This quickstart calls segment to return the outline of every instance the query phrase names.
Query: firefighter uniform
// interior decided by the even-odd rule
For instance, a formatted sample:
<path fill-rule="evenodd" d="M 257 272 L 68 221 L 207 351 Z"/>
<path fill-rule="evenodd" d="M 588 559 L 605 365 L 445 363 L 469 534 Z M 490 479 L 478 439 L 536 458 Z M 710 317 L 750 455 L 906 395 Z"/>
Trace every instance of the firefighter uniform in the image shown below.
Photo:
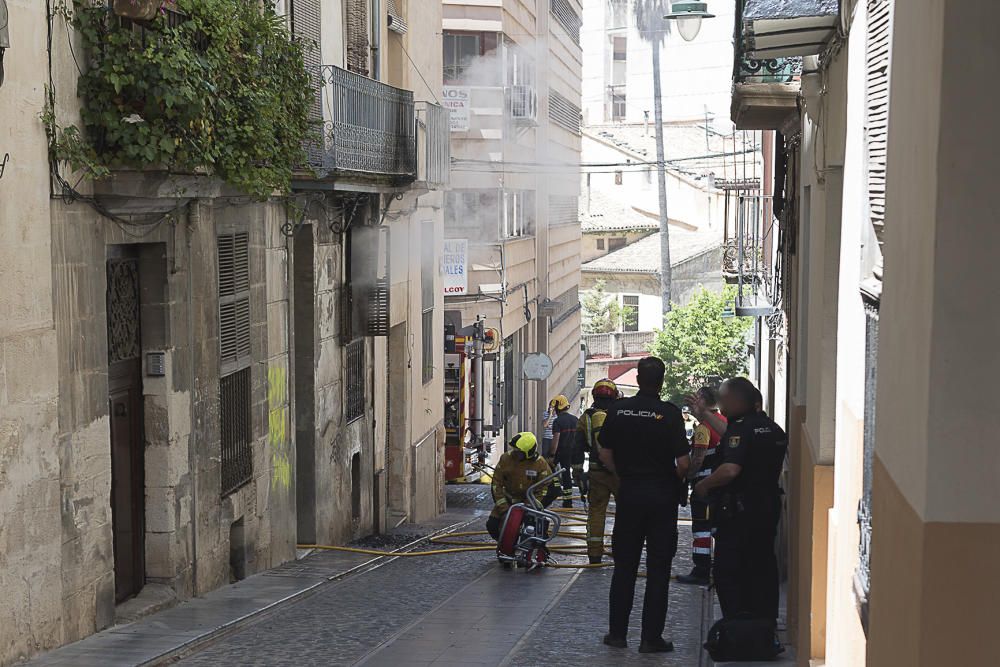
<path fill-rule="evenodd" d="M 730 421 L 719 446 L 721 457 L 720 464 L 732 463 L 741 466 L 740 474 L 725 488 L 713 493 L 712 511 L 715 528 L 714 578 L 724 618 L 746 613 L 755 618 L 776 619 L 778 615 L 779 585 L 775 541 L 781 506 L 781 492 L 779 480 L 787 448 L 787 438 L 783 430 L 763 412 L 756 412 Z"/>
<path fill-rule="evenodd" d="M 675 405 L 661 401 L 657 393 L 640 390 L 637 396 L 617 401 L 609 411 L 600 434 L 600 446 L 611 451 L 620 483 L 616 499 L 616 515 L 612 540 L 615 565 L 609 598 L 610 609 L 609 638 L 622 641 L 626 637 L 637 575 L 644 543 L 646 547 L 647 580 L 642 618 L 642 640 L 650 642 L 660 642 L 665 623 L 671 563 L 677 547 L 677 517 L 681 483 L 677 476 L 675 459 L 687 455 L 689 448 L 681 411 Z"/>
<path fill-rule="evenodd" d="M 607 415 L 617 396 L 617 386 L 609 379 L 603 379 L 595 383 L 593 391 L 593 404 L 579 420 L 577 434 L 577 447 L 579 451 L 589 453 L 589 471 L 587 475 L 588 489 L 587 497 L 589 502 L 587 530 L 587 549 L 590 562 L 596 564 L 601 562 L 604 552 L 604 541 L 607 510 L 611 497 L 617 495 L 619 483 L 617 475 L 606 468 L 600 461 L 600 434 Z"/>
<path fill-rule="evenodd" d="M 692 558 L 695 570 L 688 577 L 707 580 L 711 571 L 712 555 L 712 527 L 709 518 L 709 506 L 706 500 L 692 495 L 690 502 L 692 521 L 692 535 L 693 539 Z M 692 456 L 698 450 L 704 451 L 704 458 L 700 468 L 693 476 L 692 485 L 710 476 L 717 467 L 721 454 L 717 449 L 722 436 L 706 423 L 701 423 L 695 428 L 692 440 Z"/>
<path fill-rule="evenodd" d="M 550 475 L 552 471 L 545 459 L 538 456 L 536 444 L 534 454 L 520 450 L 516 446 L 502 455 L 494 471 L 491 490 L 495 505 L 487 522 L 487 530 L 494 539 L 498 539 L 501 525 L 509 507 L 514 504 L 525 502 L 528 488 L 540 480 Z M 549 483 L 535 490 L 535 497 L 544 505 L 548 505 L 562 490 L 557 477 Z M 515 440 L 526 435 L 534 442 L 534 436 L 529 433 L 515 436 Z"/>

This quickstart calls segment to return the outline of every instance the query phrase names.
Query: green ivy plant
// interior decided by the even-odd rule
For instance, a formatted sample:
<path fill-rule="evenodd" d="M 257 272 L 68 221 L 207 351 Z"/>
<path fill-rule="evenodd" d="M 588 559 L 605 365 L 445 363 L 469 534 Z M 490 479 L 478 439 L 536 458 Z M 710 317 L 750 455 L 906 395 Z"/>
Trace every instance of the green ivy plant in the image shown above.
<path fill-rule="evenodd" d="M 161 12 L 141 29 L 114 16 L 103 2 L 74 0 L 73 24 L 81 36 L 87 60 L 77 89 L 84 102 L 81 113 L 87 136 L 98 158 L 109 168 L 163 166 L 171 170 L 214 174 L 255 196 L 264 197 L 289 191 L 293 169 L 305 164 L 304 144 L 315 130 L 308 117 L 315 90 L 304 64 L 304 50 L 313 46 L 290 38 L 284 21 L 269 6 L 243 0 L 177 0 L 173 6 L 183 17 L 180 22 Z"/>

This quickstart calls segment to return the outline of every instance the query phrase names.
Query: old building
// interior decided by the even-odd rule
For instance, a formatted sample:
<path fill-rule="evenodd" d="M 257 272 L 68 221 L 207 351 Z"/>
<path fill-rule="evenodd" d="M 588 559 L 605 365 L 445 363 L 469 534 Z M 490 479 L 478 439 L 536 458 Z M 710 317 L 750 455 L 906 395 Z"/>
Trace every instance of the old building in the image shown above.
<path fill-rule="evenodd" d="M 145 608 L 196 595 L 296 557 L 296 544 L 341 542 L 380 530 L 390 522 L 428 518 L 441 510 L 442 405 L 433 397 L 441 380 L 441 333 L 427 323 L 443 316 L 438 264 L 443 224 L 441 187 L 448 181 L 447 113 L 440 105 L 441 51 L 410 46 L 439 38 L 440 11 L 406 12 L 406 3 L 287 0 L 276 4 L 283 23 L 307 45 L 304 64 L 316 87 L 308 118 L 317 131 L 308 146 L 308 164 L 296 164 L 289 192 L 249 193 L 206 169 L 126 168 L 114 162 L 103 179 L 73 168 L 64 147 L 100 108 L 84 74 L 98 63 L 65 14 L 34 2 L 6 2 L 12 45 L 5 53 L 0 112 L 7 159 L 0 178 L 0 226 L 5 238 L 0 407 L 0 584 L 8 593 L 0 605 L 0 664 L 78 639 Z M 128 18 L 109 11 L 102 20 L 109 50 L 135 43 L 174 48 L 157 31 L 184 30 L 185 4 L 153 5 L 151 15 Z M 121 124 L 159 127 L 138 98 Z M 115 11 L 141 11 L 145 3 L 115 3 Z M 189 48 L 212 49 L 211 30 Z M 129 78 L 137 60 L 120 58 Z"/>
<path fill-rule="evenodd" d="M 990 573 L 1000 553 L 996 448 L 989 436 L 998 421 L 992 405 L 992 332 L 1000 326 L 995 309 L 982 307 L 996 290 L 982 272 L 997 245 L 996 200 L 990 169 L 997 144 L 992 126 L 994 96 L 983 84 L 999 56 L 990 28 L 1000 17 L 990 3 L 801 0 L 785 3 L 739 0 L 735 28 L 737 47 L 732 110 L 737 127 L 775 131 L 774 212 L 778 226 L 775 295 L 784 317 L 768 319 L 773 340 L 787 343 L 787 428 L 791 443 L 788 492 L 788 624 L 800 664 L 877 665 L 991 664 L 996 658 L 988 637 L 998 588 Z"/>
<path fill-rule="evenodd" d="M 555 0 L 534 5 L 513 0 L 484 4 L 453 0 L 443 0 L 444 94 L 452 110 L 451 131 L 454 164 L 452 187 L 446 197 L 445 237 L 469 242 L 464 284 L 445 299 L 450 323 L 460 330 L 481 317 L 501 336 L 503 362 L 489 379 L 495 399 L 488 418 L 502 438 L 523 429 L 534 429 L 546 401 L 559 392 L 573 397 L 578 391 L 580 324 L 578 289 L 580 232 L 577 217 L 580 154 L 581 10 L 578 0 Z M 529 352 L 543 352 L 552 359 L 553 369 L 544 382 L 522 382 L 521 359 Z"/>

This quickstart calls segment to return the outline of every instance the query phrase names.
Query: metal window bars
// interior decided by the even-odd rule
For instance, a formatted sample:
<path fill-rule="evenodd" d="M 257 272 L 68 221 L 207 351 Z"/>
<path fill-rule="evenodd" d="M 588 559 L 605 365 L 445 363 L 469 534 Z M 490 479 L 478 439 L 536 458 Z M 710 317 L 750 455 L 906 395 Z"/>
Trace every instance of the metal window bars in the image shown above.
<path fill-rule="evenodd" d="M 349 343 L 346 347 L 345 419 L 347 423 L 351 423 L 364 417 L 365 411 L 365 375 L 365 338 L 360 338 Z"/>
<path fill-rule="evenodd" d="M 252 480 L 253 470 L 251 399 L 251 368 L 245 368 L 220 379 L 221 482 L 221 496 L 225 497 Z"/>
<path fill-rule="evenodd" d="M 735 309 L 736 316 L 772 316 L 775 312 L 770 256 L 777 225 L 772 213 L 772 197 L 768 195 L 739 193 L 737 199 L 735 229 L 732 234 L 727 220 L 723 251 L 723 271 L 726 281 L 737 286 Z"/>

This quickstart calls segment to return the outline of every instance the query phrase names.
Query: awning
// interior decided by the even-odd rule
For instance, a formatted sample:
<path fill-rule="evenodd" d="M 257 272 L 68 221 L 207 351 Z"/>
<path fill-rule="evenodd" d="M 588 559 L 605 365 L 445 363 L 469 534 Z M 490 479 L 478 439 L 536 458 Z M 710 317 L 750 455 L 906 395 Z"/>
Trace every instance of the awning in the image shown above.
<path fill-rule="evenodd" d="M 839 0 L 747 0 L 742 14 L 743 22 L 744 48 L 747 57 L 757 60 L 794 56 L 815 55 L 821 53 L 834 36 L 839 18 Z"/>

